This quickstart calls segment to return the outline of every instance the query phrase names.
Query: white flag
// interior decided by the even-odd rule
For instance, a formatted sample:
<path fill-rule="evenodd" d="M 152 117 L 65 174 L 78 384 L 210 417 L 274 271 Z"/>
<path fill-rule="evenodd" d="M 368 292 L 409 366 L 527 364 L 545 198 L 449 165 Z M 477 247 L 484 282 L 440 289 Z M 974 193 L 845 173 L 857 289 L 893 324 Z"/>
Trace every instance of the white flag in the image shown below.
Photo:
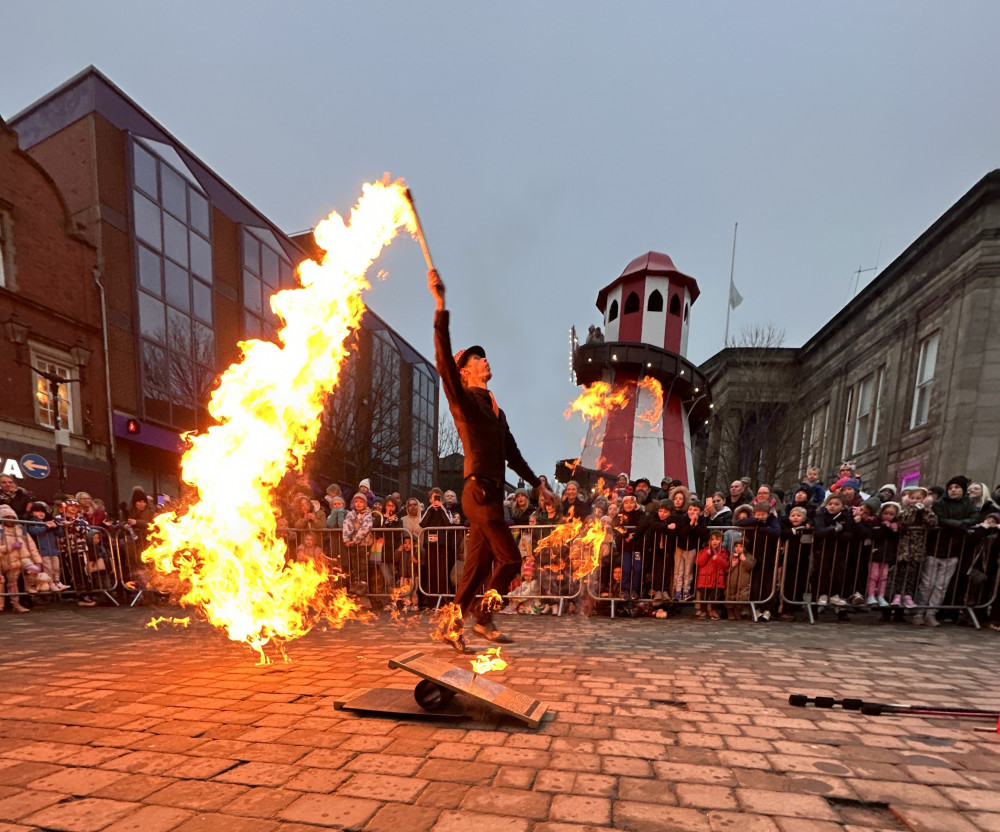
<path fill-rule="evenodd" d="M 733 282 L 730 283 L 730 293 L 729 300 L 730 308 L 734 310 L 743 302 L 743 298 L 737 290 Z"/>

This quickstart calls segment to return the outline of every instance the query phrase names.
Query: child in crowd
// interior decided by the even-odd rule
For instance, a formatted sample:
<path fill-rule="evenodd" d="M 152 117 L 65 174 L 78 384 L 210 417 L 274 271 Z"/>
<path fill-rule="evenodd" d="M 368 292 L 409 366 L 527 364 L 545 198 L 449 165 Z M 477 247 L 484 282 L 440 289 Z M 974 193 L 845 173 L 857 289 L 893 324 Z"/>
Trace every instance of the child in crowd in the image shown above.
<path fill-rule="evenodd" d="M 18 592 L 18 580 L 23 576 L 26 590 L 30 593 L 34 592 L 37 578 L 42 572 L 42 560 L 33 540 L 25 531 L 23 525 L 17 522 L 17 514 L 9 504 L 0 504 L 0 572 L 5 582 L 5 586 L 0 592 L 5 592 L 10 595 L 11 607 L 16 613 L 26 613 L 30 610 L 22 604 Z"/>
<path fill-rule="evenodd" d="M 749 597 L 763 602 L 767 596 L 773 596 L 773 590 L 765 585 L 765 581 L 773 574 L 776 567 L 781 531 L 780 522 L 768 500 L 756 500 L 752 506 L 753 517 L 736 521 L 736 525 L 743 533 L 743 543 L 746 554 L 753 556 L 754 563 L 762 567 L 751 573 L 750 593 Z M 771 617 L 771 609 L 766 609 L 759 620 L 769 621 Z"/>
<path fill-rule="evenodd" d="M 669 596 L 673 576 L 674 558 L 676 536 L 668 530 L 670 510 L 670 503 L 666 500 L 662 500 L 656 506 L 654 510 L 646 514 L 643 529 L 646 551 L 648 555 L 649 586 L 654 602 L 662 601 Z"/>
<path fill-rule="evenodd" d="M 614 525 L 618 533 L 622 560 L 622 578 L 625 598 L 635 600 L 639 598 L 642 575 L 642 559 L 641 536 L 637 528 L 644 515 L 643 509 L 639 507 L 636 498 L 629 493 L 622 499 L 622 509 L 616 518 Z"/>
<path fill-rule="evenodd" d="M 900 537 L 898 520 L 900 512 L 900 504 L 890 501 L 882 503 L 877 522 L 871 532 L 872 546 L 866 593 L 866 604 L 871 607 L 889 607 L 888 602 L 885 597 L 889 572 L 896 560 Z"/>
<path fill-rule="evenodd" d="M 317 543 L 317 538 L 315 533 L 311 532 L 306 532 L 303 536 L 302 543 L 297 546 L 295 554 L 295 562 L 300 563 L 313 562 L 319 570 L 325 570 L 325 556 L 323 550 Z"/>
<path fill-rule="evenodd" d="M 697 554 L 697 579 L 696 584 L 699 603 L 696 603 L 696 617 L 703 619 L 707 617 L 719 621 L 722 617 L 711 602 L 721 600 L 725 595 L 730 554 L 722 545 L 723 533 L 718 530 L 712 530 L 709 536 L 709 544 Z"/>
<path fill-rule="evenodd" d="M 326 526 L 331 529 L 342 529 L 347 512 L 344 499 L 339 495 L 334 495 L 329 500 L 331 508 L 327 517 Z"/>
<path fill-rule="evenodd" d="M 346 570 L 352 590 L 363 593 L 368 590 L 367 573 L 367 561 L 368 551 L 375 540 L 372 533 L 373 517 L 365 493 L 358 492 L 352 499 L 352 509 L 345 514 L 342 530 L 342 538 L 347 557 Z"/>
<path fill-rule="evenodd" d="M 744 543 L 742 538 L 735 538 L 726 576 L 725 597 L 726 602 L 747 602 L 750 598 L 752 572 L 755 565 L 755 559 L 752 553 L 744 552 Z M 749 617 L 749 607 L 744 604 L 731 607 L 734 620 L 742 620 Z"/>
<path fill-rule="evenodd" d="M 81 505 L 75 499 L 70 498 L 63 501 L 62 511 L 54 517 L 57 527 L 57 535 L 70 563 L 76 565 L 74 574 L 81 575 L 84 587 L 81 591 L 78 582 L 78 606 L 87 607 L 95 606 L 96 602 L 90 590 L 95 589 L 96 585 L 89 567 L 91 553 L 89 524 L 80 514 Z M 133 494 L 133 504 L 145 509 L 145 504 L 140 501 L 136 502 L 137 496 Z M 145 528 L 134 524 L 129 529 L 140 528 L 145 534 Z"/>
<path fill-rule="evenodd" d="M 809 508 L 801 505 L 793 505 L 782 522 L 781 538 L 785 546 L 785 556 L 783 566 L 779 567 L 778 584 L 781 589 L 779 619 L 787 622 L 795 619 L 784 604 L 785 599 L 797 603 L 803 601 L 810 570 L 814 537 Z"/>
<path fill-rule="evenodd" d="M 929 532 L 937 527 L 937 517 L 932 509 L 928 489 L 921 486 L 910 486 L 903 489 L 902 498 L 903 502 L 898 521 L 899 540 L 896 561 L 890 570 L 886 595 L 891 598 L 890 607 L 911 609 L 916 606 L 913 597 L 916 591 L 922 565 L 927 555 L 927 543 Z"/>
<path fill-rule="evenodd" d="M 44 502 L 36 501 L 29 505 L 28 512 L 32 520 L 27 527 L 28 532 L 34 540 L 42 559 L 44 570 L 51 578 L 52 582 L 51 588 L 57 593 L 72 588 L 61 581 L 62 573 L 56 530 L 57 525 Z"/>
<path fill-rule="evenodd" d="M 112 579 L 113 565 L 100 530 L 90 526 L 88 533 L 87 562 L 85 569 L 92 586 L 97 589 L 106 589 Z"/>
<path fill-rule="evenodd" d="M 550 597 L 543 598 L 541 614 L 558 614 L 561 599 L 567 599 L 575 596 L 579 588 L 579 582 L 574 579 L 571 563 L 569 546 L 563 544 L 555 556 L 553 564 L 548 568 L 542 570 L 541 579 L 541 595 Z"/>
<path fill-rule="evenodd" d="M 815 532 L 818 552 L 813 555 L 820 561 L 816 569 L 815 594 L 819 595 L 817 604 L 821 609 L 829 603 L 838 609 L 838 619 L 847 620 L 846 606 L 848 602 L 843 599 L 849 571 L 850 544 L 855 538 L 856 526 L 852 510 L 846 506 L 843 497 L 837 492 L 833 492 L 827 498 L 824 504 L 815 514 Z"/>

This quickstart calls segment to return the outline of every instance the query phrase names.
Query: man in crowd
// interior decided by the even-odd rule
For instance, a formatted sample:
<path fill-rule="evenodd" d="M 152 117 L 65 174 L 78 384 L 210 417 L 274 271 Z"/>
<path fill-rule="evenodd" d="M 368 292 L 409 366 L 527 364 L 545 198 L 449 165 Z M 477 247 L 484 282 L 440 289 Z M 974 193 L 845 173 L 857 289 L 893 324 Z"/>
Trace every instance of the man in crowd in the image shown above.
<path fill-rule="evenodd" d="M 495 643 L 510 643 L 513 639 L 494 628 L 489 600 L 475 605 L 476 592 L 485 582 L 487 591 L 505 594 L 521 566 L 521 556 L 505 521 L 503 508 L 505 464 L 539 490 L 545 500 L 557 498 L 535 474 L 521 454 L 507 424 L 506 417 L 487 387 L 492 375 L 484 348 L 475 345 L 452 355 L 449 327 L 449 313 L 445 308 L 445 286 L 435 269 L 428 272 L 428 286 L 435 300 L 434 338 L 436 363 L 454 422 L 463 445 L 465 481 L 461 501 L 469 526 L 465 565 L 453 603 L 461 613 L 440 636 L 461 652 L 467 652 L 464 636 L 463 619 L 471 610 L 478 622 L 473 629 L 476 634 Z"/>

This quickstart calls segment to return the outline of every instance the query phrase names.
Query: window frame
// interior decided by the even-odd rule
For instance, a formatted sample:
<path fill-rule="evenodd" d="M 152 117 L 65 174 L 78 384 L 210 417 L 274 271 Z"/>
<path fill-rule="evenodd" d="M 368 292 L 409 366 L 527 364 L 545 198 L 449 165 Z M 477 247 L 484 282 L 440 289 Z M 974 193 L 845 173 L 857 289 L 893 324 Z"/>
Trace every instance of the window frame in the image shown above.
<path fill-rule="evenodd" d="M 55 419 L 50 417 L 46 421 L 42 413 L 52 413 L 51 407 L 42 404 L 43 398 L 48 401 L 48 381 L 36 372 L 35 368 L 49 372 L 64 371 L 68 383 L 59 385 L 58 401 L 66 403 L 63 428 L 71 434 L 76 434 L 81 423 L 80 401 L 77 392 L 79 381 L 79 370 L 75 367 L 69 354 L 48 346 L 29 342 L 29 355 L 31 368 L 34 414 L 36 425 L 55 431 Z"/>
<path fill-rule="evenodd" d="M 931 399 L 934 381 L 936 374 L 938 354 L 940 350 L 940 329 L 924 337 L 920 342 L 916 372 L 914 380 L 914 389 L 909 426 L 911 430 L 921 427 L 929 422 Z M 927 374 L 927 356 L 930 351 L 931 344 L 933 344 L 933 366 L 928 378 Z M 923 406 L 923 420 L 918 421 L 922 404 Z"/>

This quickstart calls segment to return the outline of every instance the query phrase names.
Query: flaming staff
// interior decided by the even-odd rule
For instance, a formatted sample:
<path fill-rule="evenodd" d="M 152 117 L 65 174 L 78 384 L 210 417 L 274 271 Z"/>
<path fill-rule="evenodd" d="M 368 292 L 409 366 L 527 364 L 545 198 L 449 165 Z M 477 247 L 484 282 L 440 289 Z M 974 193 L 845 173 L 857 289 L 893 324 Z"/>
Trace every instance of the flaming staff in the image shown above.
<path fill-rule="evenodd" d="M 324 563 L 286 563 L 286 545 L 277 535 L 273 493 L 288 470 L 296 469 L 315 444 L 323 408 L 337 381 L 348 352 L 344 342 L 359 326 L 365 308 L 360 296 L 369 286 L 365 272 L 402 227 L 416 236 L 418 228 L 411 202 L 401 182 L 366 184 L 347 224 L 335 211 L 315 228 L 316 241 L 325 254 L 321 263 L 305 260 L 298 268 L 299 286 L 275 293 L 269 303 L 281 321 L 277 344 L 258 340 L 240 342 L 241 358 L 222 374 L 208 407 L 217 424 L 198 436 L 190 436 L 182 464 L 182 478 L 195 494 L 180 513 L 160 516 L 153 522 L 152 543 L 143 556 L 158 576 L 178 589 L 183 604 L 199 607 L 213 624 L 259 651 L 262 664 L 269 661 L 262 650 L 268 643 L 282 643 L 305 634 L 321 619 L 338 628 L 347 619 L 366 615 L 343 589 L 331 589 Z"/>

